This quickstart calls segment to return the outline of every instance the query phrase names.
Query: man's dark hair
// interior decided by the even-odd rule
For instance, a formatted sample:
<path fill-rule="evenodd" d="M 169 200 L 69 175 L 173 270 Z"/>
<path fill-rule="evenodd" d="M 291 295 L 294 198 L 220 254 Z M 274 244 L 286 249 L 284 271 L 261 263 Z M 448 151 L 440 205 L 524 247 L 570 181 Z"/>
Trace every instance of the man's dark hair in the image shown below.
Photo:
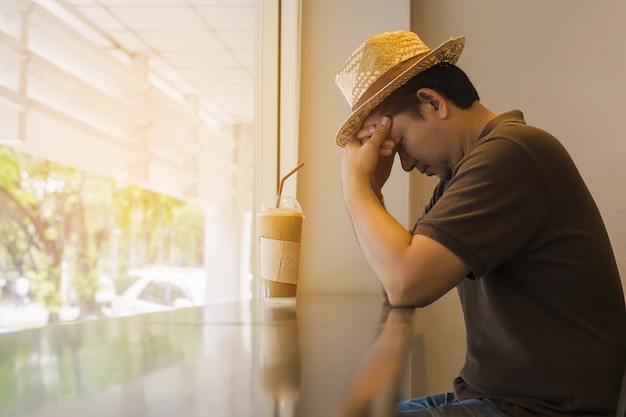
<path fill-rule="evenodd" d="M 394 116 L 401 113 L 408 113 L 419 119 L 422 118 L 418 98 L 416 92 L 422 88 L 429 88 L 438 92 L 458 107 L 462 109 L 468 109 L 474 102 L 479 101 L 478 93 L 465 73 L 458 67 L 449 63 L 440 63 L 416 75 L 405 84 L 397 89 L 376 108 L 373 112 L 380 115 Z"/>

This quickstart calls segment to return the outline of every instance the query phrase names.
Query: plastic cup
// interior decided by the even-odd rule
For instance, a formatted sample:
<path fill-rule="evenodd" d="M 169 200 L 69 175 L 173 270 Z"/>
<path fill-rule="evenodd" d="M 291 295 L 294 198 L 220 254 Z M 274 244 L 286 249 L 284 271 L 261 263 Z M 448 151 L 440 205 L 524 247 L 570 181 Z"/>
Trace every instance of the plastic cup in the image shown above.
<path fill-rule="evenodd" d="M 296 199 L 290 196 L 273 196 L 264 201 L 257 215 L 259 238 L 259 252 L 263 289 L 265 298 L 280 297 L 296 297 L 299 274 L 299 267 L 301 236 L 302 225 L 304 217 L 301 206 Z"/>

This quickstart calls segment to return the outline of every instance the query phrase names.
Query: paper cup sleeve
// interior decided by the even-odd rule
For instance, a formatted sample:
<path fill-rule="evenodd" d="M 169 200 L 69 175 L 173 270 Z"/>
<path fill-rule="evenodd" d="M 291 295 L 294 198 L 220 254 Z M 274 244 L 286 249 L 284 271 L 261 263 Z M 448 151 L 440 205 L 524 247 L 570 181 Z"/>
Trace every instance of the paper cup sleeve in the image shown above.
<path fill-rule="evenodd" d="M 285 283 L 294 284 L 298 283 L 299 262 L 300 252 L 300 243 L 277 240 L 260 237 L 260 258 L 261 274 L 263 279 Z"/>

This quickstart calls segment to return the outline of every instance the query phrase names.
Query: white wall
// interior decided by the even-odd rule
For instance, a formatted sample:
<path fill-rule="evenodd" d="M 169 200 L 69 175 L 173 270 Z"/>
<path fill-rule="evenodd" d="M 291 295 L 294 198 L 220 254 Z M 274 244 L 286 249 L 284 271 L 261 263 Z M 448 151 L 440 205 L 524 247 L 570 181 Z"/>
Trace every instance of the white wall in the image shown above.
<path fill-rule="evenodd" d="M 302 26 L 299 160 L 307 165 L 298 173 L 298 197 L 306 216 L 303 229 L 299 292 L 379 292 L 379 286 L 359 248 L 342 198 L 340 169 L 342 149 L 335 145 L 334 139 L 337 129 L 350 113 L 348 104 L 334 82 L 335 74 L 351 53 L 368 37 L 377 33 L 392 30 L 409 28 L 409 0 L 404 0 L 302 0 Z M 385 199 L 390 210 L 406 223 L 408 216 L 408 177 L 395 171 L 392 186 L 385 189 Z"/>

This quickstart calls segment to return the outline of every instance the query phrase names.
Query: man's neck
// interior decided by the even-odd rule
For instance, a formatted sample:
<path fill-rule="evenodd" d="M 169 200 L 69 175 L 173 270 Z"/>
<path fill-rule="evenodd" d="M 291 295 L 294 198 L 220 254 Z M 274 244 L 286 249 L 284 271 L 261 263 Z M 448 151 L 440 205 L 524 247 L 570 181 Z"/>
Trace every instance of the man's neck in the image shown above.
<path fill-rule="evenodd" d="M 484 129 L 489 122 L 497 116 L 496 114 L 492 112 L 479 102 L 475 102 L 470 108 L 463 112 L 466 119 L 465 122 L 465 151 L 467 151 L 479 138 Z"/>

